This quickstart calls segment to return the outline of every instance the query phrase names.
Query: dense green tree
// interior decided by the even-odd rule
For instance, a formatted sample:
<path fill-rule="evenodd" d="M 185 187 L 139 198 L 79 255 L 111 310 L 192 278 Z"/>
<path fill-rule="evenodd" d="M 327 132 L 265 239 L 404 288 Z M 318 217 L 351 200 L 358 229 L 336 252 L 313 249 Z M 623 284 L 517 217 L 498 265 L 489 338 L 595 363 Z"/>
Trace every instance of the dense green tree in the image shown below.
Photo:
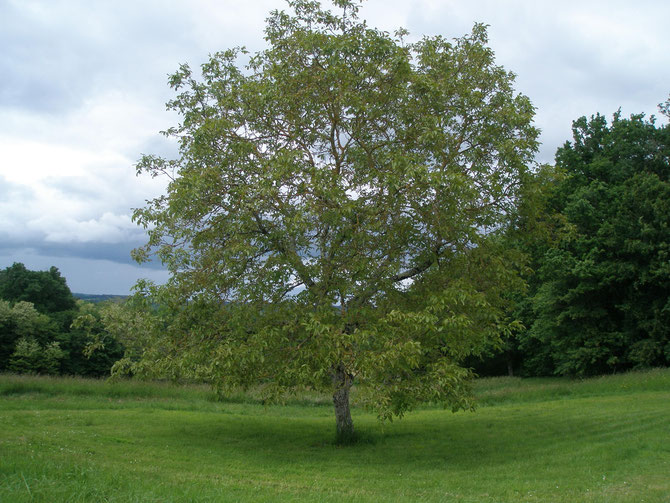
<path fill-rule="evenodd" d="M 60 335 L 57 339 L 61 348 L 66 352 L 67 357 L 62 363 L 62 370 L 64 374 L 96 377 L 109 376 L 111 369 L 115 362 L 122 358 L 124 354 L 124 346 L 106 330 L 103 318 L 107 303 L 114 305 L 117 301 L 108 301 L 96 304 L 79 300 L 77 304 L 77 314 L 69 331 Z"/>
<path fill-rule="evenodd" d="M 426 399 L 457 408 L 470 407 L 469 371 L 459 365 L 466 356 L 484 351 L 513 323 L 504 317 L 502 291 L 517 279 L 515 256 L 500 246 L 496 238 L 515 213 L 524 175 L 536 149 L 537 130 L 531 125 L 534 109 L 527 98 L 513 92 L 513 75 L 495 64 L 483 25 L 476 25 L 470 35 L 450 41 L 438 36 L 407 44 L 402 29 L 395 36 L 369 27 L 357 18 L 357 2 L 336 0 L 340 14 L 322 10 L 317 2 L 289 1 L 295 13 L 272 12 L 266 30 L 267 50 L 251 55 L 245 68 L 238 64 L 239 48 L 216 54 L 203 66 L 201 79 L 185 64 L 169 81 L 179 94 L 168 106 L 182 115 L 182 123 L 166 132 L 180 141 L 181 157 L 175 161 L 145 155 L 137 171 L 171 178 L 166 194 L 135 213 L 135 219 L 149 229 L 149 244 L 134 254 L 141 261 L 155 251 L 172 273 L 165 287 L 139 284 L 141 292 L 152 295 L 150 302 L 167 308 L 169 318 L 160 323 L 143 361 L 164 373 L 200 376 L 224 387 L 262 383 L 270 394 L 299 386 L 310 386 L 333 393 L 338 437 L 353 435 L 348 390 L 357 381 L 361 398 L 384 418 L 400 415 Z"/>
<path fill-rule="evenodd" d="M 530 173 L 526 173 L 524 185 L 518 199 L 518 211 L 502 237 L 501 245 L 509 254 L 512 249 L 517 253 L 517 261 L 521 266 L 522 281 L 504 294 L 508 301 L 507 312 L 509 317 L 520 322 L 516 330 L 508 334 L 500 347 L 494 347 L 482 355 L 474 356 L 467 359 L 467 364 L 472 367 L 478 375 L 488 376 L 499 375 L 513 375 L 522 370 L 523 363 L 527 356 L 538 352 L 533 348 L 528 347 L 540 343 L 536 340 L 525 336 L 526 328 L 531 326 L 535 319 L 532 300 L 533 295 L 541 285 L 540 276 L 536 272 L 541 266 L 543 257 L 547 250 L 557 245 L 567 228 L 565 216 L 555 209 L 556 194 L 565 175 L 556 165 L 540 165 Z"/>
<path fill-rule="evenodd" d="M 35 271 L 29 270 L 21 263 L 15 263 L 0 272 L 0 298 L 13 303 L 23 301 L 32 303 L 39 312 L 48 315 L 57 322 L 62 330 L 66 331 L 71 323 L 76 305 L 75 300 L 64 278 L 56 267 L 52 267 L 47 271 Z"/>
<path fill-rule="evenodd" d="M 58 342 L 50 342 L 42 346 L 33 337 L 22 337 L 17 341 L 14 352 L 11 356 L 8 367 L 9 371 L 18 373 L 55 375 L 61 372 L 61 363 L 65 355 Z"/>
<path fill-rule="evenodd" d="M 56 336 L 57 328 L 54 322 L 46 315 L 39 313 L 30 302 L 21 301 L 12 305 L 9 301 L 0 300 L 0 371 L 7 370 L 11 356 L 15 350 L 16 344 L 19 339 L 29 339 L 40 345 L 45 345 Z"/>
<path fill-rule="evenodd" d="M 623 118 L 617 112 L 610 125 L 602 115 L 576 120 L 573 126 L 574 139 L 557 151 L 557 167 L 565 173 L 565 178 L 556 185 L 552 204 L 565 218 L 559 241 L 542 249 L 539 263 L 537 288 L 531 302 L 534 311 L 532 326 L 522 342 L 527 372 L 538 374 L 553 373 L 575 375 L 595 374 L 643 366 L 666 365 L 670 362 L 670 146 L 670 129 L 640 115 Z"/>
<path fill-rule="evenodd" d="M 123 356 L 123 346 L 112 337 L 107 337 L 95 352 L 87 352 L 87 346 L 104 330 L 97 308 L 91 304 L 79 301 L 78 305 L 68 287 L 65 278 L 61 276 L 57 268 L 53 267 L 46 271 L 30 271 L 22 263 L 16 263 L 0 272 L 0 300 L 0 323 L 0 370 L 10 370 L 18 372 L 57 373 L 98 377 L 109 374 L 113 364 Z M 89 315 L 95 322 L 84 327 L 72 325 L 73 319 Z"/>

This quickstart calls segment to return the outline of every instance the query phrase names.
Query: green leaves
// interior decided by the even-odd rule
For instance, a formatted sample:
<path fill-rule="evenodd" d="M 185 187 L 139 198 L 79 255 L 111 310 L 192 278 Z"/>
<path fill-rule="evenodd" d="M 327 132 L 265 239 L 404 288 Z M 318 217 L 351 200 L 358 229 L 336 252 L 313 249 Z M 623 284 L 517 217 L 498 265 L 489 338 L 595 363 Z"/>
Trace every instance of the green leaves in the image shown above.
<path fill-rule="evenodd" d="M 563 213 L 566 218 L 565 227 L 570 229 L 552 246 L 544 250 L 539 271 L 542 284 L 534 297 L 535 319 L 529 335 L 544 346 L 535 356 L 529 351 L 535 371 L 586 375 L 668 363 L 665 349 L 670 341 L 667 306 L 670 293 L 667 271 L 667 251 L 670 244 L 670 170 L 669 166 L 670 138 L 667 126 L 659 127 L 639 114 L 624 120 L 617 112 L 610 124 L 600 115 L 574 121 L 574 143 L 568 143 L 557 152 L 557 162 L 567 175 L 557 186 L 553 200 L 554 209 Z"/>
<path fill-rule="evenodd" d="M 259 383 L 280 390 L 307 385 L 332 389 L 336 370 L 372 392 L 375 398 L 368 401 L 384 418 L 404 412 L 423 399 L 445 401 L 457 407 L 467 406 L 465 380 L 470 374 L 457 366 L 462 359 L 500 341 L 497 334 L 510 328 L 501 315 L 503 289 L 514 281 L 516 266 L 510 253 L 496 254 L 495 236 L 515 214 L 527 167 L 537 146 L 530 101 L 512 91 L 513 75 L 496 65 L 484 25 L 475 25 L 472 34 L 452 41 L 435 36 L 407 46 L 401 38 L 369 27 L 357 18 L 358 3 L 337 0 L 338 13 L 326 11 L 316 2 L 290 1 L 295 14 L 273 11 L 266 27 L 267 50 L 252 55 L 244 68 L 239 61 L 239 48 L 213 54 L 198 76 L 184 64 L 169 82 L 179 94 L 168 105 L 181 114 L 181 123 L 166 132 L 180 141 L 180 158 L 172 161 L 145 155 L 137 170 L 171 177 L 167 193 L 134 213 L 137 222 L 149 229 L 149 244 L 135 253 L 143 261 L 154 252 L 173 273 L 168 286 L 153 288 L 156 305 L 172 306 L 157 317 L 155 342 L 140 361 L 161 371 L 200 376 L 229 386 Z"/>
<path fill-rule="evenodd" d="M 53 375 L 60 373 L 61 360 L 64 360 L 65 354 L 57 342 L 51 342 L 42 347 L 34 338 L 28 337 L 22 337 L 17 341 L 14 353 L 10 356 L 8 370 L 12 372 L 34 374 L 48 374 Z"/>
<path fill-rule="evenodd" d="M 32 303 L 38 311 L 44 314 L 50 314 L 72 310 L 75 306 L 75 300 L 65 280 L 56 267 L 52 267 L 47 271 L 29 271 L 22 263 L 15 263 L 0 272 L 0 299 L 16 302 L 24 301 Z"/>

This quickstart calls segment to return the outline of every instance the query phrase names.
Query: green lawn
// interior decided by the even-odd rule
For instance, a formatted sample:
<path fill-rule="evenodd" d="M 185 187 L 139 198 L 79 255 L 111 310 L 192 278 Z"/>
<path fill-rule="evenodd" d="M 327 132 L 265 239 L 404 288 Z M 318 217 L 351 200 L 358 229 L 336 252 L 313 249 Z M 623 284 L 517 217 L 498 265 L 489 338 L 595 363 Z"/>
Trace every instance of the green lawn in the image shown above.
<path fill-rule="evenodd" d="M 473 413 L 455 413 L 427 407 L 391 424 L 380 425 L 372 414 L 354 408 L 354 420 L 365 440 L 353 447 L 334 446 L 334 412 L 322 397 L 304 396 L 283 406 L 266 406 L 240 395 L 226 402 L 217 402 L 206 388 L 133 383 L 111 383 L 72 379 L 0 376 L 0 502 L 35 502 L 308 501 L 580 502 L 670 502 L 670 370 L 658 370 L 579 381 L 556 379 L 483 379 L 476 384 L 481 406 Z"/>

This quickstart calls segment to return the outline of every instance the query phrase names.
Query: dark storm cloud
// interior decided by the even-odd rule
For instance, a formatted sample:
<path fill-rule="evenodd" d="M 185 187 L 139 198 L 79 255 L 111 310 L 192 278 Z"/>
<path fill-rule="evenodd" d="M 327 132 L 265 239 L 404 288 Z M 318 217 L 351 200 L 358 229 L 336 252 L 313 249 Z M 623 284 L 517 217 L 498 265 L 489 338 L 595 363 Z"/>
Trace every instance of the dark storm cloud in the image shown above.
<path fill-rule="evenodd" d="M 143 245 L 147 239 L 145 233 L 141 228 L 130 223 L 128 217 L 106 213 L 97 218 L 79 222 L 64 216 L 43 214 L 48 209 L 42 209 L 34 202 L 39 199 L 31 187 L 9 181 L 0 175 L 0 254 L 7 256 L 15 255 L 20 257 L 27 250 L 39 255 L 66 257 L 75 257 L 93 260 L 105 260 L 122 264 L 131 264 L 130 251 L 134 248 Z M 98 189 L 85 190 L 86 185 L 74 180 L 63 179 L 53 183 L 71 197 L 94 200 L 99 194 Z M 158 264 L 152 264 L 148 267 L 159 268 Z M 46 216 L 50 219 L 41 222 Z"/>
<path fill-rule="evenodd" d="M 0 246 L 0 255 L 9 255 L 20 254 L 24 251 L 29 251 L 34 254 L 41 255 L 65 257 L 73 257 L 91 259 L 99 259 L 108 260 L 121 263 L 130 263 L 130 248 L 124 244 L 120 244 L 102 245 L 98 243 L 48 243 L 42 240 L 26 241 L 20 241 L 8 239 L 9 237 L 0 235 L 0 239 L 5 238 Z"/>
<path fill-rule="evenodd" d="M 38 239 L 18 240 L 0 232 L 0 256 L 11 256 L 20 257 L 24 255 L 34 255 L 95 260 L 103 260 L 120 264 L 133 265 L 135 264 L 130 255 L 131 249 L 143 245 L 144 241 L 117 243 L 101 243 L 97 242 L 85 243 L 54 243 Z M 143 265 L 143 267 L 151 269 L 162 269 L 161 264 L 155 261 Z"/>

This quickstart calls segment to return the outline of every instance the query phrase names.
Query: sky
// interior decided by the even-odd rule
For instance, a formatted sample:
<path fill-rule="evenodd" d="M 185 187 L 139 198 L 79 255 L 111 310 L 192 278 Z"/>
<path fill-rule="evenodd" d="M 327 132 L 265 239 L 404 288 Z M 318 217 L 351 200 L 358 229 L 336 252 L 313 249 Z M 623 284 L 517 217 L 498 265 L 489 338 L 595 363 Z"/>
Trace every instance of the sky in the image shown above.
<path fill-rule="evenodd" d="M 163 283 L 169 275 L 157 264 L 139 266 L 130 259 L 130 250 L 145 243 L 145 232 L 131 221 L 132 210 L 165 190 L 163 180 L 135 176 L 135 165 L 142 154 L 176 156 L 176 146 L 158 133 L 176 124 L 179 118 L 164 108 L 173 95 L 166 81 L 182 62 L 196 67 L 205 62 L 210 53 L 241 45 L 253 52 L 264 49 L 264 22 L 271 9 L 288 9 L 286 2 L 273 0 L 0 0 L 0 269 L 19 261 L 35 271 L 57 266 L 73 292 L 97 294 L 128 294 L 139 277 Z M 536 108 L 535 124 L 542 130 L 537 162 L 553 162 L 555 150 L 571 137 L 571 122 L 579 117 L 600 113 L 610 117 L 619 107 L 626 116 L 632 113 L 658 114 L 657 105 L 669 98 L 670 89 L 670 1 L 564 0 L 366 0 L 359 14 L 372 26 L 392 32 L 401 26 L 410 30 L 410 40 L 433 34 L 453 38 L 468 34 L 476 21 L 489 24 L 489 42 L 500 64 L 517 75 L 515 89 L 529 97 Z"/>

